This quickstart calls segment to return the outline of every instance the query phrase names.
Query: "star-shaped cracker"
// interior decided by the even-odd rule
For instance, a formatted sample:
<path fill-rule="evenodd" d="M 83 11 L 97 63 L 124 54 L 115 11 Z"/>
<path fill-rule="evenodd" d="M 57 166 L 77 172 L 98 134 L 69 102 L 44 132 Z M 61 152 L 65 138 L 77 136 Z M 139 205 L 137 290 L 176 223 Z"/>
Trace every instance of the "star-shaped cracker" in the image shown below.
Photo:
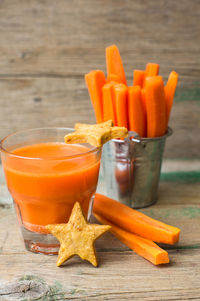
<path fill-rule="evenodd" d="M 113 126 L 113 124 L 112 120 L 110 120 L 105 122 L 93 125 L 87 124 L 76 123 L 75 126 L 75 132 L 69 134 L 65 136 L 65 142 L 68 143 L 88 143 L 96 147 L 100 147 L 107 142 L 112 139 L 119 138 L 124 138 L 128 136 L 128 131 L 125 127 L 121 127 Z"/>
<path fill-rule="evenodd" d="M 52 224 L 45 226 L 60 242 L 60 247 L 58 257 L 56 264 L 58 266 L 62 265 L 66 261 L 70 258 L 77 254 L 82 259 L 88 261 L 95 266 L 98 265 L 94 243 L 97 238 L 98 238 L 111 228 L 110 226 L 106 225 L 88 224 L 83 214 L 80 204 L 76 202 L 72 210 L 71 215 L 67 224 Z"/>

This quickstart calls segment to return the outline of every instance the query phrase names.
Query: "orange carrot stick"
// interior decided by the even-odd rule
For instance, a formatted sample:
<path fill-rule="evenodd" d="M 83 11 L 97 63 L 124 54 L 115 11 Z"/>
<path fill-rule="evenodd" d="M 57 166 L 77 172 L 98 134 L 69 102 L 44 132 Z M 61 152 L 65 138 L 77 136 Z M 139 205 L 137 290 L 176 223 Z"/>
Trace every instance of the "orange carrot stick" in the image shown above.
<path fill-rule="evenodd" d="M 107 73 L 108 77 L 110 74 L 115 74 L 120 78 L 122 83 L 127 84 L 125 74 L 121 57 L 118 49 L 116 45 L 112 45 L 106 48 L 106 57 Z"/>
<path fill-rule="evenodd" d="M 88 89 L 90 97 L 95 113 L 96 118 L 96 122 L 99 123 L 103 122 L 103 108 L 102 89 L 103 86 L 106 82 L 105 76 L 102 70 L 94 70 L 85 75 L 85 79 Z"/>
<path fill-rule="evenodd" d="M 119 76 L 115 74 L 109 74 L 107 77 L 106 83 L 107 81 L 107 83 L 111 82 L 122 83 L 122 82 Z"/>
<path fill-rule="evenodd" d="M 101 216 L 96 214 L 95 215 L 96 219 L 103 224 L 108 225 L 112 227 L 110 231 L 122 242 L 134 251 L 139 255 L 143 257 L 155 265 L 164 264 L 169 263 L 169 259 L 168 254 L 165 250 L 161 249 L 160 247 L 150 240 L 141 237 L 129 232 L 123 230 Z"/>
<path fill-rule="evenodd" d="M 166 123 L 168 127 L 169 116 L 170 118 L 170 113 L 172 108 L 174 96 L 178 80 L 178 74 L 174 71 L 172 71 L 169 76 L 168 81 L 165 87 L 165 91 L 166 105 Z"/>
<path fill-rule="evenodd" d="M 143 70 L 134 70 L 133 73 L 133 86 L 137 86 L 139 85 L 142 89 L 144 81 L 145 77 L 145 71 Z"/>
<path fill-rule="evenodd" d="M 141 97 L 141 90 L 140 86 L 135 86 L 131 87 L 128 87 L 128 111 L 129 129 L 130 131 L 134 131 L 138 133 L 141 137 L 145 137 L 146 135 L 145 112 L 144 114 L 144 112 Z"/>
<path fill-rule="evenodd" d="M 141 98 L 143 110 L 145 115 L 145 120 L 146 118 L 146 108 L 145 93 L 145 89 L 141 89 Z"/>
<path fill-rule="evenodd" d="M 125 127 L 128 128 L 128 123 L 127 100 L 127 86 L 126 86 L 123 84 L 114 84 L 114 97 L 116 112 L 116 125 L 121 127 Z"/>
<path fill-rule="evenodd" d="M 119 227 L 125 230 L 136 234 L 150 240 L 157 242 L 163 243 L 172 244 L 176 243 L 179 239 L 180 229 L 163 223 L 147 216 L 142 213 L 103 195 L 96 193 L 95 196 L 93 211 L 95 214 L 100 215 L 104 218 L 110 221 Z"/>
<path fill-rule="evenodd" d="M 145 99 L 147 118 L 147 137 L 151 137 L 149 138 L 162 136 L 165 134 L 166 130 L 166 103 L 165 98 L 164 85 L 163 80 L 161 76 L 154 76 L 152 77 L 147 77 L 145 81 Z"/>
<path fill-rule="evenodd" d="M 116 112 L 114 100 L 113 82 L 111 82 L 106 84 L 105 84 L 102 89 L 103 97 L 103 120 L 105 121 L 112 120 L 114 123 L 115 126 L 117 123 L 116 116 Z"/>
<path fill-rule="evenodd" d="M 159 71 L 159 64 L 153 63 L 148 63 L 146 66 L 145 77 L 149 77 L 158 75 Z"/>

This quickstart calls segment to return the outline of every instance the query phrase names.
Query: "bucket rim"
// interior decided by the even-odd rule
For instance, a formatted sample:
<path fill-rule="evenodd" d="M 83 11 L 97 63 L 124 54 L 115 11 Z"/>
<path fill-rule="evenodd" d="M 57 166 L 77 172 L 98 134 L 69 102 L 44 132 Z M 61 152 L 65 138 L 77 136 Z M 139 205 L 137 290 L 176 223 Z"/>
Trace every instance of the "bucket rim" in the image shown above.
<path fill-rule="evenodd" d="M 124 144 L 127 140 L 138 143 L 144 142 L 148 142 L 147 143 L 156 141 L 165 140 L 165 139 L 173 134 L 173 131 L 171 127 L 168 127 L 167 133 L 165 135 L 157 137 L 150 138 L 142 137 L 139 136 L 138 133 L 137 133 L 133 131 L 129 131 L 128 133 L 128 137 L 123 140 L 115 139 L 110 140 L 118 144 Z"/>
<path fill-rule="evenodd" d="M 163 140 L 172 135 L 173 133 L 173 132 L 172 128 L 168 127 L 167 133 L 165 135 L 157 137 L 149 138 L 145 138 L 138 136 L 133 135 L 128 138 L 131 140 L 131 141 L 140 143 L 141 142 L 152 142 L 156 141 Z"/>

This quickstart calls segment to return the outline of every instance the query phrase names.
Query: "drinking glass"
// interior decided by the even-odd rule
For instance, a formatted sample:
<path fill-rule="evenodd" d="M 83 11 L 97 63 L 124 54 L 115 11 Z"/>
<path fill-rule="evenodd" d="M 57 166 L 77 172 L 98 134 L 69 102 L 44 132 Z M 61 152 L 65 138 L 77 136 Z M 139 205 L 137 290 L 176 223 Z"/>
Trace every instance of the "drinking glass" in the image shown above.
<path fill-rule="evenodd" d="M 6 137 L 2 140 L 0 144 L 2 163 L 8 188 L 13 200 L 21 230 L 26 249 L 33 252 L 49 254 L 57 254 L 60 243 L 45 229 L 45 225 L 49 224 L 64 223 L 68 221 L 71 211 L 75 202 L 79 202 L 86 217 L 90 218 L 93 197 L 96 190 L 101 156 L 101 148 L 96 148 L 88 144 L 76 144 L 70 145 L 64 143 L 64 136 L 74 130 L 67 128 L 40 128 L 17 132 Z"/>

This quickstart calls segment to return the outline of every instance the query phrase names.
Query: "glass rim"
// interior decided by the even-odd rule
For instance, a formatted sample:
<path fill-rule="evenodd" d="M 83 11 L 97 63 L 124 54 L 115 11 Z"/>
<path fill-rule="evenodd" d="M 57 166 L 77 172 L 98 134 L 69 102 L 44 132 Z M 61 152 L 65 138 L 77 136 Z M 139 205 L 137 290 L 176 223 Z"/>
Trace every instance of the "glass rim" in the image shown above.
<path fill-rule="evenodd" d="M 73 155 L 60 156 L 52 157 L 35 157 L 23 156 L 17 155 L 6 149 L 3 145 L 4 142 L 9 138 L 13 136 L 18 134 L 22 134 L 28 132 L 40 130 L 65 130 L 72 131 L 73 133 L 74 129 L 73 128 L 57 127 L 42 127 L 38 128 L 33 128 L 17 131 L 6 136 L 1 140 L 0 141 L 0 151 L 2 151 L 10 156 L 22 159 L 42 160 L 54 160 L 69 159 L 84 156 L 88 154 L 96 152 L 102 148 L 100 147 L 95 147 L 91 145 L 92 147 L 89 151 L 80 153 Z M 78 143 L 76 144 L 82 145 L 82 143 Z M 64 136 L 63 139 L 63 143 L 65 143 L 64 140 Z"/>

